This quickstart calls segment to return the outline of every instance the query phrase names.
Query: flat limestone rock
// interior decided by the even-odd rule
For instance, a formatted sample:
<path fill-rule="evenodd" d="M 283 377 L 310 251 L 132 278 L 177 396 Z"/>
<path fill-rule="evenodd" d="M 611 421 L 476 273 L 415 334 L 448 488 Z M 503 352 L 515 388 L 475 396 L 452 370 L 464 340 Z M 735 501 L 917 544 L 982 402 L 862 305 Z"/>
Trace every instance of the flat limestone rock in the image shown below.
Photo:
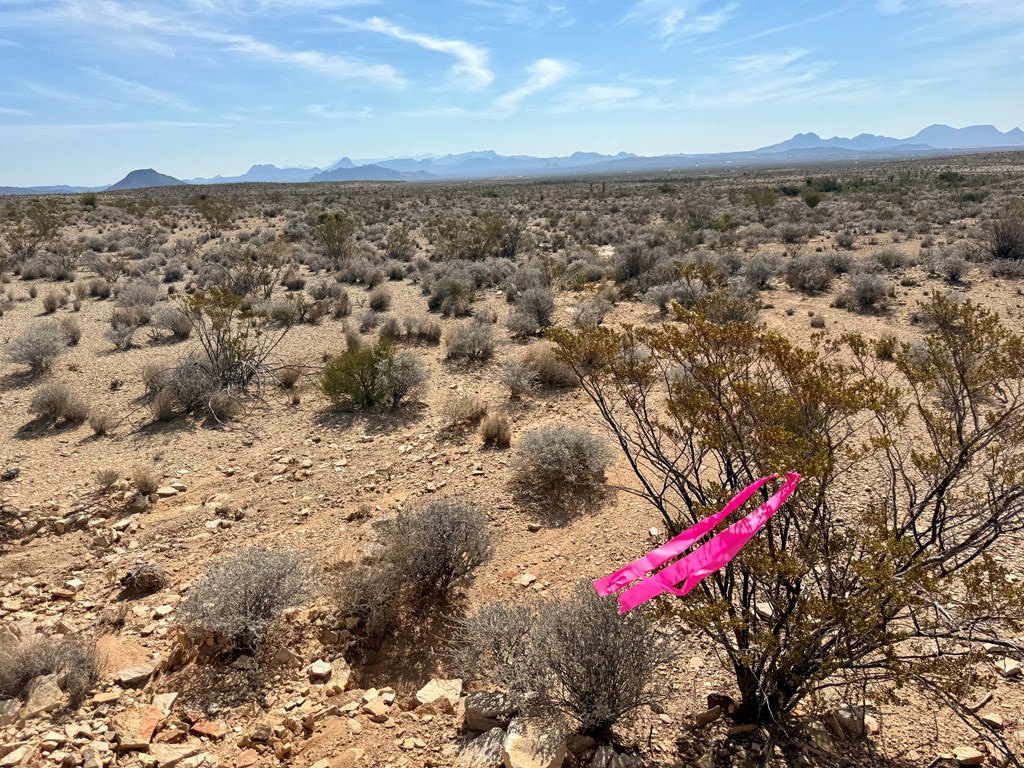
<path fill-rule="evenodd" d="M 416 693 L 416 699 L 421 704 L 432 704 L 441 699 L 446 699 L 454 708 L 458 703 L 462 689 L 462 679 L 440 679 L 434 678 Z"/>
<path fill-rule="evenodd" d="M 495 727 L 467 744 L 459 754 L 454 764 L 454 768 L 503 768 L 503 745 L 505 738 L 505 733 L 501 728 Z"/>
<path fill-rule="evenodd" d="M 567 750 L 564 734 L 559 730 L 545 731 L 540 724 L 517 719 L 512 721 L 504 739 L 502 757 L 505 768 L 559 768 L 565 759 Z"/>

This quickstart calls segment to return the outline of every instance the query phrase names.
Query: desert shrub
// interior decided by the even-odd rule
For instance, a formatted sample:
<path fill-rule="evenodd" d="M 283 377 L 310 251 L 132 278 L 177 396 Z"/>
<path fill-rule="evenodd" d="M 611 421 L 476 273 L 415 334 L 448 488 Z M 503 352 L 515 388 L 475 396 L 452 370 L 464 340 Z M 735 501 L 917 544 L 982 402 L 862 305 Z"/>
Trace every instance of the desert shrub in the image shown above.
<path fill-rule="evenodd" d="M 179 621 L 190 630 L 210 633 L 233 642 L 237 648 L 259 652 L 282 617 L 284 611 L 297 605 L 308 595 L 310 576 L 302 558 L 293 552 L 249 548 L 213 564 L 205 575 L 190 591 L 178 609 Z"/>
<path fill-rule="evenodd" d="M 523 291 L 514 302 L 513 311 L 507 322 L 508 327 L 514 336 L 523 337 L 534 335 L 550 324 L 551 317 L 555 309 L 553 290 L 542 286 Z"/>
<path fill-rule="evenodd" d="M 88 285 L 89 296 L 100 299 L 105 299 L 109 298 L 112 292 L 112 284 L 100 276 L 91 280 Z"/>
<path fill-rule="evenodd" d="M 790 288 L 809 294 L 821 293 L 830 287 L 834 274 L 821 257 L 815 256 L 799 256 L 790 260 L 786 267 L 785 278 L 787 284 Z"/>
<path fill-rule="evenodd" d="M 474 505 L 455 498 L 434 500 L 424 506 L 400 511 L 396 516 L 375 523 L 381 548 L 372 562 L 355 567 L 343 576 L 338 591 L 338 606 L 341 614 L 360 619 L 363 634 L 369 642 L 377 642 L 396 630 L 403 615 L 434 610 L 448 601 L 453 591 L 468 585 L 476 568 L 489 560 L 493 552 L 493 542 L 484 513 Z"/>
<path fill-rule="evenodd" d="M 492 356 L 494 349 L 494 334 L 491 326 L 471 320 L 462 322 L 453 329 L 448 338 L 446 348 L 446 354 L 448 358 L 464 359 L 476 361 L 487 360 Z"/>
<path fill-rule="evenodd" d="M 339 298 L 343 292 L 343 287 L 333 280 L 331 281 L 323 281 L 315 283 L 308 288 L 308 293 L 314 300 L 319 301 L 335 300 Z"/>
<path fill-rule="evenodd" d="M 340 266 L 351 257 L 353 248 L 353 236 L 355 232 L 355 224 L 346 214 L 323 212 L 318 217 L 312 231 L 313 240 L 319 245 L 325 255 L 333 264 L 336 268 Z"/>
<path fill-rule="evenodd" d="M 44 297 L 42 302 L 44 311 L 47 314 L 51 314 L 55 313 L 62 303 L 62 295 L 54 291 L 49 291 Z"/>
<path fill-rule="evenodd" d="M 342 290 L 340 294 L 335 298 L 331 306 L 332 315 L 337 319 L 348 317 L 351 313 L 351 302 L 347 291 Z"/>
<path fill-rule="evenodd" d="M 94 474 L 97 484 L 101 491 L 109 491 L 115 483 L 121 479 L 121 474 L 117 469 L 109 468 L 105 468 L 94 471 Z"/>
<path fill-rule="evenodd" d="M 142 465 L 138 465 L 133 468 L 131 479 L 138 490 L 144 495 L 148 496 L 154 494 L 159 487 L 161 478 L 152 467 Z"/>
<path fill-rule="evenodd" d="M 179 402 L 175 396 L 173 390 L 169 387 L 158 391 L 153 397 L 148 404 L 149 409 L 154 419 L 161 422 L 169 422 L 174 420 L 179 414 Z"/>
<path fill-rule="evenodd" d="M 190 337 L 192 330 L 192 325 L 185 313 L 176 307 L 164 304 L 155 310 L 152 321 L 154 326 L 170 333 L 175 340 L 182 341 Z"/>
<path fill-rule="evenodd" d="M 899 349 L 899 343 L 897 339 L 894 335 L 889 334 L 877 339 L 874 343 L 874 354 L 880 360 L 889 361 L 893 361 Z"/>
<path fill-rule="evenodd" d="M 1018 202 L 1005 208 L 1001 214 L 989 224 L 983 235 L 985 247 L 993 258 L 999 260 L 1011 260 L 1016 261 L 1024 259 L 1024 203 Z"/>
<path fill-rule="evenodd" d="M 845 249 L 852 249 L 856 241 L 856 233 L 849 230 L 844 230 L 835 234 L 834 239 L 837 247 Z"/>
<path fill-rule="evenodd" d="M 531 394 L 536 391 L 539 385 L 539 379 L 536 369 L 521 361 L 512 359 L 506 359 L 498 366 L 498 380 L 509 389 L 510 398 L 517 399 L 526 394 Z"/>
<path fill-rule="evenodd" d="M 839 275 L 849 273 L 853 267 L 853 259 L 850 254 L 837 252 L 831 252 L 825 254 L 822 258 L 827 269 L 835 275 Z"/>
<path fill-rule="evenodd" d="M 28 366 L 32 375 L 37 376 L 49 370 L 58 357 L 67 350 L 67 339 L 59 324 L 54 320 L 37 321 L 28 326 L 8 342 L 5 348 L 5 354 L 12 363 Z"/>
<path fill-rule="evenodd" d="M 81 339 L 82 333 L 81 325 L 75 318 L 69 317 L 64 317 L 58 321 L 68 346 L 77 346 Z"/>
<path fill-rule="evenodd" d="M 516 483 L 535 494 L 556 496 L 564 494 L 583 495 L 598 488 L 604 482 L 604 474 L 611 462 L 612 454 L 603 441 L 588 431 L 565 425 L 552 425 L 529 431 L 522 436 L 515 448 L 513 467 Z"/>
<path fill-rule="evenodd" d="M 71 386 L 65 382 L 54 381 L 44 384 L 37 389 L 32 398 L 29 411 L 40 420 L 46 423 L 55 423 L 59 421 L 69 424 L 75 424 L 83 422 L 88 417 L 89 407 L 88 403 L 84 398 L 77 394 Z"/>
<path fill-rule="evenodd" d="M 439 266 L 427 285 L 429 293 L 427 301 L 428 309 L 432 311 L 438 311 L 447 316 L 465 316 L 471 312 L 471 306 L 476 297 L 477 283 L 468 269 L 461 269 L 453 265 Z"/>
<path fill-rule="evenodd" d="M 108 435 L 116 426 L 118 421 L 116 415 L 112 412 L 108 410 L 98 410 L 89 415 L 89 425 L 95 435 L 100 436 Z"/>
<path fill-rule="evenodd" d="M 831 691 L 871 690 L 873 698 L 914 688 L 966 714 L 963 707 L 979 690 L 975 682 L 987 658 L 977 645 L 983 637 L 998 637 L 1024 615 L 1020 591 L 991 557 L 1022 524 L 1024 449 L 1024 338 L 977 304 L 935 295 L 923 306 L 925 337 L 919 345 L 902 345 L 891 364 L 874 361 L 870 343 L 855 336 L 846 340 L 855 359 L 844 363 L 825 339 L 800 348 L 757 324 L 719 326 L 695 313 L 681 313 L 673 326 L 551 332 L 628 459 L 641 496 L 662 515 L 670 534 L 693 525 L 758 478 L 799 465 L 803 478 L 796 493 L 735 559 L 703 580 L 683 601 L 667 597 L 658 610 L 692 630 L 726 657 L 739 697 L 735 718 L 768 724 L 786 722 L 806 699 Z M 870 475 L 861 514 L 849 517 L 849 483 Z M 666 378 L 676 366 L 685 366 L 687 376 Z M 644 359 L 631 353 L 640 346 L 648 352 Z"/>
<path fill-rule="evenodd" d="M 443 409 L 443 422 L 449 428 L 458 428 L 477 425 L 488 412 L 488 406 L 486 401 L 476 395 L 464 395 L 448 400 Z"/>
<path fill-rule="evenodd" d="M 531 345 L 524 353 L 521 359 L 523 364 L 535 373 L 537 383 L 542 385 L 558 388 L 570 388 L 578 386 L 578 380 L 573 370 L 560 359 L 557 353 L 556 347 L 549 343 Z"/>
<path fill-rule="evenodd" d="M 600 297 L 594 297 L 578 304 L 569 311 L 572 324 L 577 327 L 595 326 L 601 324 L 607 314 L 612 308 L 611 303 Z"/>
<path fill-rule="evenodd" d="M 480 433 L 486 447 L 507 448 L 511 445 L 511 425 L 508 417 L 502 413 L 487 414 L 481 422 Z"/>
<path fill-rule="evenodd" d="M 892 270 L 903 268 L 907 265 L 907 259 L 902 253 L 893 249 L 885 249 L 874 256 L 875 260 L 883 269 Z"/>
<path fill-rule="evenodd" d="M 347 405 L 367 409 L 385 406 L 396 408 L 426 380 L 426 372 L 417 358 L 411 352 L 396 352 L 393 344 L 385 339 L 372 346 L 358 346 L 347 350 L 333 359 L 325 368 L 320 378 L 320 388 L 334 405 Z"/>
<path fill-rule="evenodd" d="M 94 640 L 84 635 L 70 635 L 58 637 L 38 635 L 32 635 L 13 642 L 0 644 L 0 698 L 24 698 L 28 693 L 28 684 L 36 678 L 45 675 L 58 675 L 58 685 L 68 697 L 68 708 L 75 709 L 83 702 L 87 693 L 99 681 L 99 664 Z"/>
<path fill-rule="evenodd" d="M 849 277 L 846 288 L 836 300 L 836 305 L 852 311 L 864 311 L 875 310 L 883 308 L 892 292 L 892 287 L 890 281 L 880 275 L 869 273 L 855 273 Z"/>
<path fill-rule="evenodd" d="M 964 258 L 955 254 L 950 254 L 943 257 L 939 263 L 938 268 L 944 279 L 951 283 L 959 283 L 966 277 L 970 270 L 970 263 Z"/>
<path fill-rule="evenodd" d="M 747 261 L 742 270 L 744 278 L 749 285 L 760 290 L 766 288 L 779 269 L 777 260 L 769 256 L 763 255 L 756 255 Z"/>
<path fill-rule="evenodd" d="M 140 328 L 142 321 L 137 309 L 133 308 L 115 308 L 111 314 L 108 327 L 104 333 L 104 337 L 120 350 L 130 349 L 134 344 L 134 335 Z"/>
<path fill-rule="evenodd" d="M 161 292 L 158 287 L 142 281 L 132 281 L 121 287 L 118 292 L 116 302 L 119 306 L 129 308 L 150 308 L 161 298 Z"/>
<path fill-rule="evenodd" d="M 404 330 L 407 339 L 429 344 L 439 344 L 442 336 L 442 327 L 440 322 L 432 318 L 426 317 L 415 318 L 407 317 L 403 321 Z"/>
<path fill-rule="evenodd" d="M 646 303 L 657 306 L 662 313 L 667 313 L 671 304 L 677 303 L 686 308 L 692 307 L 698 301 L 709 294 L 710 290 L 707 284 L 697 279 L 684 277 L 672 282 L 654 286 L 644 293 L 643 299 Z"/>
<path fill-rule="evenodd" d="M 372 311 L 385 312 L 390 308 L 391 302 L 391 292 L 386 288 L 382 286 L 372 289 L 368 295 L 368 305 Z"/>
<path fill-rule="evenodd" d="M 658 675 L 667 671 L 674 657 L 656 626 L 638 611 L 619 617 L 615 599 L 599 597 L 589 584 L 580 584 L 569 596 L 539 602 L 535 605 L 497 604 L 486 606 L 461 623 L 456 635 L 454 658 L 462 674 L 469 679 L 477 678 L 507 693 L 518 711 L 548 720 L 568 719 L 581 733 L 602 741 L 611 741 L 613 726 L 631 720 L 643 708 L 664 703 L 665 688 L 656 684 Z"/>
<path fill-rule="evenodd" d="M 810 327 L 814 329 L 824 329 L 826 326 L 826 322 L 824 316 L 818 315 L 811 319 L 810 323 Z"/>
<path fill-rule="evenodd" d="M 299 272 L 297 268 L 294 267 L 287 269 L 281 278 L 281 284 L 287 291 L 299 291 L 304 289 L 306 284 L 306 280 Z"/>

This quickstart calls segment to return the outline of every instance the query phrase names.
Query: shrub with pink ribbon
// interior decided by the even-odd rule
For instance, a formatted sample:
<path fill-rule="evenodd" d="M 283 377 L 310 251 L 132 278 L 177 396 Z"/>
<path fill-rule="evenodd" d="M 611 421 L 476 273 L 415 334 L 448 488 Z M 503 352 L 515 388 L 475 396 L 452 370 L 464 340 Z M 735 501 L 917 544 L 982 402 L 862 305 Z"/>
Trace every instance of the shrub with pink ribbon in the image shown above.
<path fill-rule="evenodd" d="M 710 540 L 656 573 L 653 572 L 680 554 L 710 532 L 727 517 L 740 508 L 767 482 L 779 476 L 773 475 L 760 478 L 739 493 L 719 512 L 706 518 L 659 547 L 614 573 L 593 582 L 595 588 L 602 597 L 626 589 L 619 596 L 620 613 L 625 613 L 667 591 L 684 597 L 704 578 L 728 564 L 748 542 L 771 518 L 794 491 L 801 480 L 797 472 L 786 473 L 786 480 L 767 501 L 750 514 L 714 536 Z M 639 579 L 638 583 L 630 587 L 631 583 Z"/>

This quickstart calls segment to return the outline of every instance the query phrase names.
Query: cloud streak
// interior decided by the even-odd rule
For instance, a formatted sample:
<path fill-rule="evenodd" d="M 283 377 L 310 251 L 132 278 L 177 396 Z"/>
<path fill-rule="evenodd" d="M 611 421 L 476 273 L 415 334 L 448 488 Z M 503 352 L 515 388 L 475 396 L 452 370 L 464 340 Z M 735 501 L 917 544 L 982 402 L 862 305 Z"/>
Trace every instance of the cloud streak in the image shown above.
<path fill-rule="evenodd" d="M 457 61 L 453 68 L 455 75 L 468 81 L 476 87 L 486 87 L 494 81 L 494 76 L 488 66 L 488 51 L 476 45 L 462 40 L 441 38 L 421 33 L 409 31 L 381 17 L 372 17 L 362 22 L 337 17 L 337 21 L 349 28 L 382 34 L 397 40 L 413 44 L 427 50 L 453 56 Z"/>
<path fill-rule="evenodd" d="M 529 67 L 527 80 L 521 85 L 497 98 L 494 102 L 494 106 L 499 112 L 510 113 L 516 111 L 523 100 L 552 87 L 567 78 L 572 73 L 572 65 L 568 62 L 556 59 L 544 58 L 536 61 Z"/>
<path fill-rule="evenodd" d="M 142 83 L 126 79 L 104 72 L 98 68 L 82 67 L 83 70 L 98 80 L 112 86 L 136 101 L 161 106 L 168 106 L 181 111 L 196 112 L 196 108 L 188 104 L 174 95 Z"/>

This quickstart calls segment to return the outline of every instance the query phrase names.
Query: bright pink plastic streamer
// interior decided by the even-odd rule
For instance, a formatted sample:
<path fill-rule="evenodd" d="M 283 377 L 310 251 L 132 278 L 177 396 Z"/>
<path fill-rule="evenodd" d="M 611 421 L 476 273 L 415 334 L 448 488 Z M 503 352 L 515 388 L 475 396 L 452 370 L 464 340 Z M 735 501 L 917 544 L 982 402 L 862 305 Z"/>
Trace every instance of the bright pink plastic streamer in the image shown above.
<path fill-rule="evenodd" d="M 721 568 L 733 559 L 753 536 L 768 522 L 797 487 L 801 476 L 796 473 L 787 473 L 786 481 L 770 499 L 749 515 L 715 536 L 711 540 L 652 576 L 643 579 L 644 574 L 649 572 L 712 529 L 730 513 L 738 508 L 765 482 L 775 476 L 762 478 L 741 492 L 720 512 L 702 521 L 667 544 L 608 577 L 594 582 L 599 594 L 606 595 L 621 589 L 634 579 L 643 578 L 639 583 L 619 595 L 620 613 L 624 613 L 665 592 L 683 596 L 693 589 L 702 579 Z M 674 585 L 681 582 L 683 586 L 678 589 Z M 690 539 L 686 544 L 675 543 Z"/>
<path fill-rule="evenodd" d="M 642 578 L 685 550 L 716 527 L 723 520 L 746 503 L 764 483 L 776 477 L 772 475 L 759 479 L 737 494 L 721 511 L 702 520 L 659 547 L 614 573 L 593 582 L 598 593 L 603 596 L 609 595 L 626 587 L 634 580 Z"/>

